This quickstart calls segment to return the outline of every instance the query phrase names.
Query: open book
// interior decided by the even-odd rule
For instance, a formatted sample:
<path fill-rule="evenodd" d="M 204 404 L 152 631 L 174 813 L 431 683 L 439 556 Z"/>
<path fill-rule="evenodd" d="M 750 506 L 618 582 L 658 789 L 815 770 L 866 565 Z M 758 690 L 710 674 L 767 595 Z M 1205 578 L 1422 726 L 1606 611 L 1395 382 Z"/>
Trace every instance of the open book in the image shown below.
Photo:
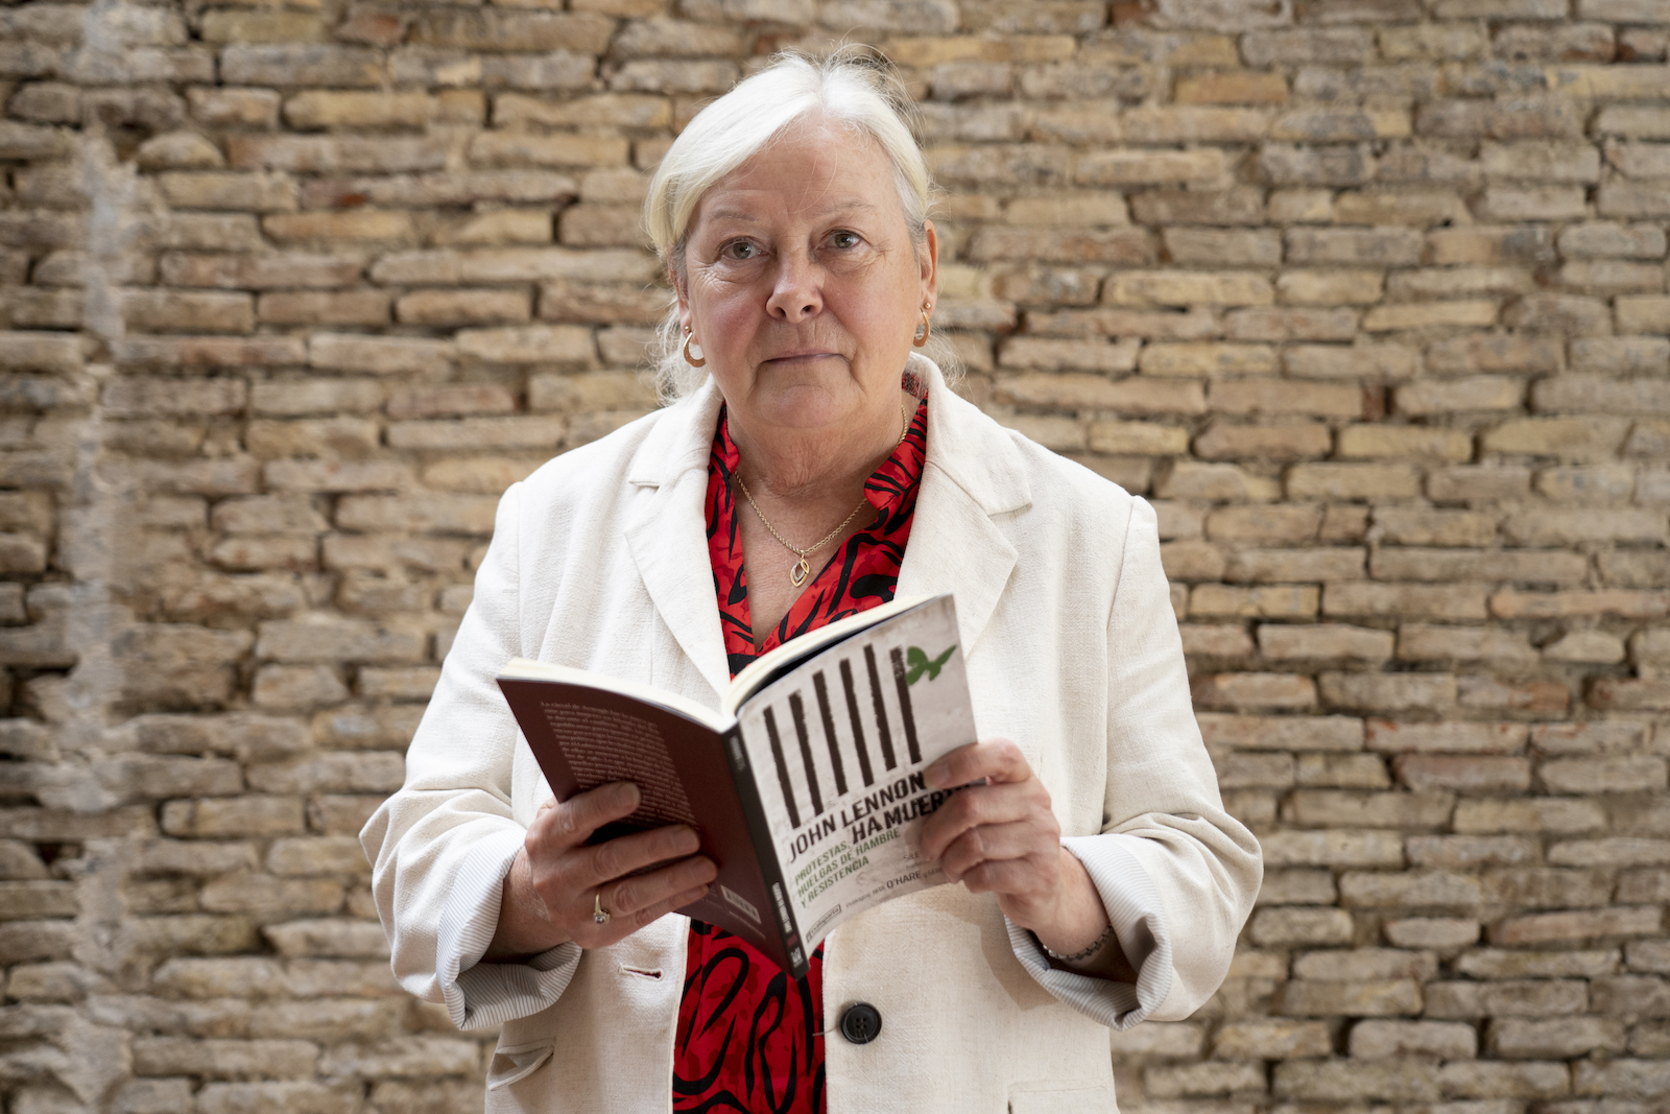
<path fill-rule="evenodd" d="M 738 934 L 799 978 L 818 942 L 841 921 L 884 901 L 946 881 L 942 869 L 919 852 L 919 825 L 956 790 L 929 790 L 921 772 L 935 758 L 976 738 L 953 600 L 944 595 L 892 601 L 799 637 L 759 658 L 736 676 L 718 712 L 679 695 L 581 670 L 515 659 L 497 680 L 556 797 L 562 800 L 610 781 L 629 780 L 640 787 L 640 808 L 626 820 L 599 832 L 597 839 L 675 822 L 692 825 L 719 872 L 706 897 L 680 911 Z"/>

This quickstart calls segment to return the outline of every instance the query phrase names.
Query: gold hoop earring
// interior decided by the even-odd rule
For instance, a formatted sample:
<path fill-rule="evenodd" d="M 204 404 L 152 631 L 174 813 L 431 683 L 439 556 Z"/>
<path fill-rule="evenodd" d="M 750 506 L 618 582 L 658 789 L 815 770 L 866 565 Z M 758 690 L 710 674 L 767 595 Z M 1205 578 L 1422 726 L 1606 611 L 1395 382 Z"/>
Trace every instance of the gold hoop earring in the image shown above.
<path fill-rule="evenodd" d="M 700 358 L 692 357 L 691 352 L 691 345 L 693 338 L 693 332 L 687 331 L 682 350 L 683 359 L 691 366 L 698 368 L 704 367 L 706 363 L 705 352 Z"/>
<path fill-rule="evenodd" d="M 919 348 L 925 346 L 931 334 L 931 320 L 929 315 L 925 310 L 922 315 L 922 329 L 920 334 L 913 335 L 912 345 Z"/>

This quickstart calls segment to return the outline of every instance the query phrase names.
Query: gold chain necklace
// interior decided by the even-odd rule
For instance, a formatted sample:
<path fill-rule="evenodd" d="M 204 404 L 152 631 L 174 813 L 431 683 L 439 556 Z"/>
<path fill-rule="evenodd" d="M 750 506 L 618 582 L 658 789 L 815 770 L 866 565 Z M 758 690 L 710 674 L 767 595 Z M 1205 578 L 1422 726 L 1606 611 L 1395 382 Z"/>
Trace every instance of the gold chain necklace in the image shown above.
<path fill-rule="evenodd" d="M 770 534 L 783 546 L 796 554 L 800 558 L 789 572 L 789 578 L 794 588 L 800 588 L 810 575 L 809 555 L 822 548 L 843 532 L 850 523 L 868 504 L 867 498 L 863 499 L 835 529 L 813 545 L 803 548 L 795 546 L 784 538 L 763 514 L 744 481 L 739 468 L 736 474 L 737 482 L 750 505 Z M 909 421 L 901 403 L 901 415 L 903 428 L 894 449 L 901 445 L 909 429 Z"/>

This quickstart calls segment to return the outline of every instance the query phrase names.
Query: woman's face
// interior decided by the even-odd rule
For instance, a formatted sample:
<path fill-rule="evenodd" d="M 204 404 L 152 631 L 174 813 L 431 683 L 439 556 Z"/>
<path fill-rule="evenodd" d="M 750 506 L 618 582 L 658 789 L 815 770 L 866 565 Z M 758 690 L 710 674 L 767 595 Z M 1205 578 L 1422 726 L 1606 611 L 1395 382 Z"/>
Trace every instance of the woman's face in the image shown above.
<path fill-rule="evenodd" d="M 893 166 L 880 145 L 866 135 L 814 121 L 792 127 L 705 193 L 696 207 L 687 236 L 684 282 L 677 282 L 680 313 L 732 410 L 753 430 L 769 427 L 806 432 L 882 422 L 893 431 L 900 377 L 925 306 L 934 300 L 937 246 L 930 224 L 925 245 L 913 245 L 895 184 Z"/>

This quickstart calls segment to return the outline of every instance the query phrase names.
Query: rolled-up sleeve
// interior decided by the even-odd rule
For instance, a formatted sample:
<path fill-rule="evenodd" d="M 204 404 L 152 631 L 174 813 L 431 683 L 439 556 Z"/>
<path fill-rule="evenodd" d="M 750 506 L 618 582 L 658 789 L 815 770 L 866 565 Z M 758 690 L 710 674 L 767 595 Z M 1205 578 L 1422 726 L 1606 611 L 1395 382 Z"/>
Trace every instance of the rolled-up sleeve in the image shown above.
<path fill-rule="evenodd" d="M 392 971 L 404 989 L 427 1000 L 444 1002 L 453 1022 L 463 1028 L 482 1028 L 538 1012 L 556 1001 L 572 977 L 581 954 L 577 945 L 563 945 L 520 963 L 480 963 L 496 930 L 504 879 L 526 832 L 512 814 L 511 781 L 517 727 L 494 680 L 498 668 L 521 653 L 518 596 L 518 521 L 521 485 L 513 485 L 499 503 L 492 540 L 476 577 L 474 595 L 443 666 L 441 676 L 407 754 L 405 783 L 370 817 L 359 838 L 373 866 L 372 891 L 380 919 L 390 942 Z"/>
<path fill-rule="evenodd" d="M 1263 880 L 1258 840 L 1223 808 L 1215 773 L 1194 716 L 1182 646 L 1161 562 L 1155 513 L 1145 500 L 1135 499 L 1128 523 L 1120 574 L 1108 621 L 1110 656 L 1106 780 L 1102 834 L 1064 839 L 1062 844 L 1084 864 L 1137 978 L 1133 985 L 1051 968 L 1035 937 L 1011 923 L 1009 929 L 1014 953 L 1038 982 L 1065 1003 L 1114 1028 L 1123 1029 L 1148 1019 L 1175 1020 L 1188 1016 L 1214 994 L 1227 973 L 1238 937 Z"/>

